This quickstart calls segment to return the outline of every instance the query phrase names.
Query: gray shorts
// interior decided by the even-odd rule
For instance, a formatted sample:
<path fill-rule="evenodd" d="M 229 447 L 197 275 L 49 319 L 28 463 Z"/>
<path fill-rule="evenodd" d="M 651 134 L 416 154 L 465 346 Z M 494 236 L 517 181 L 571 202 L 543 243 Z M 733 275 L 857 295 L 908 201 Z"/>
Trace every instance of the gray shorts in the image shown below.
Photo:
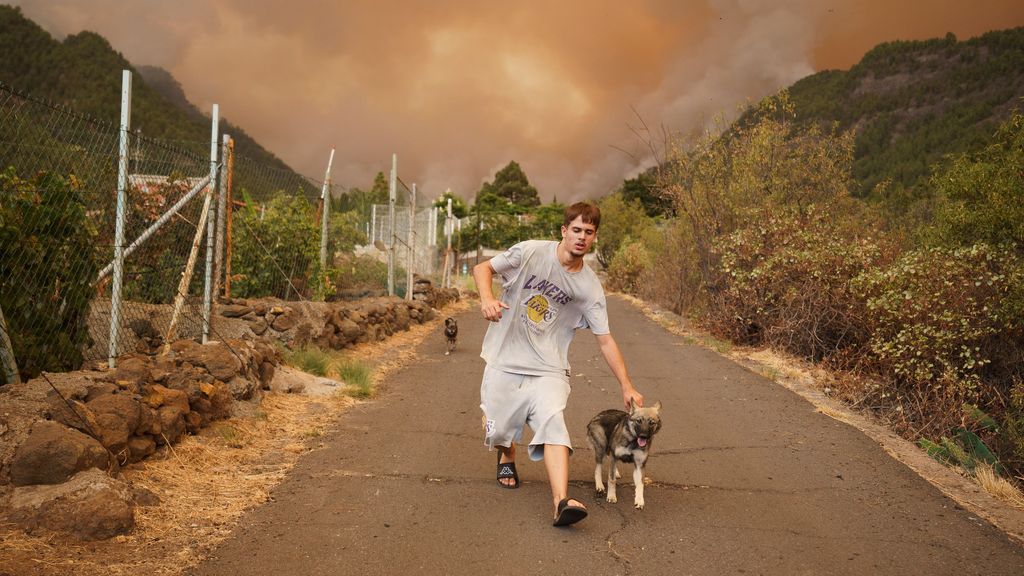
<path fill-rule="evenodd" d="M 543 444 L 564 445 L 572 452 L 569 434 L 565 424 L 563 413 L 570 393 L 570 385 L 567 377 L 560 375 L 533 376 L 509 373 L 488 366 L 484 372 L 481 388 L 481 408 L 484 414 L 485 444 L 490 448 L 497 446 L 509 447 L 514 442 L 521 440 L 524 423 L 535 433 L 528 448 L 529 457 L 536 462 L 543 459 Z"/>

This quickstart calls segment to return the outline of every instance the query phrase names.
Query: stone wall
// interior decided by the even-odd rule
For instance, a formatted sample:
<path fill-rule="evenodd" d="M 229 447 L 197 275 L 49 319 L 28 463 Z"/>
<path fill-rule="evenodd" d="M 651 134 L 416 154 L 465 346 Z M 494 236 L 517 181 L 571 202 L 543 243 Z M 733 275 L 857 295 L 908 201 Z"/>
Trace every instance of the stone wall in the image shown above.
<path fill-rule="evenodd" d="M 190 340 L 174 341 L 168 354 L 128 354 L 119 358 L 116 370 L 101 369 L 47 375 L 21 384 L 0 387 L 0 521 L 13 523 L 28 531 L 57 531 L 81 540 L 103 539 L 130 532 L 134 525 L 135 492 L 116 477 L 119 466 L 145 459 L 161 446 L 177 442 L 185 433 L 194 433 L 211 422 L 231 416 L 237 402 L 258 401 L 263 390 L 268 390 L 282 359 L 274 340 L 294 348 L 311 343 L 336 350 L 365 342 L 375 342 L 435 317 L 434 305 L 441 307 L 458 298 L 458 291 L 426 288 L 412 302 L 394 298 L 378 298 L 354 302 L 311 303 L 268 300 L 235 300 L 218 305 L 217 335 L 225 340 L 202 345 Z M 138 348 L 156 352 L 163 347 L 155 341 Z"/>
<path fill-rule="evenodd" d="M 230 417 L 236 401 L 256 400 L 270 382 L 281 359 L 275 347 L 267 341 L 234 340 L 201 345 L 184 339 L 173 344 L 168 355 L 123 355 L 114 370 L 92 370 L 50 375 L 0 389 L 0 411 L 3 415 L 0 431 L 0 497 L 7 501 L 0 516 L 27 529 L 52 528 L 52 517 L 88 509 L 90 515 L 113 515 L 67 526 L 81 539 L 105 538 L 132 530 L 132 515 L 124 512 L 132 507 L 131 492 L 114 477 L 96 481 L 95 472 L 111 477 L 120 466 L 146 458 L 162 445 L 175 443 L 184 433 L 194 433 L 214 420 Z M 67 483 L 71 488 L 42 488 Z"/>
<path fill-rule="evenodd" d="M 250 334 L 277 340 L 292 348 L 310 344 L 329 349 L 342 349 L 361 343 L 382 341 L 397 332 L 407 330 L 414 324 L 421 324 L 435 317 L 435 308 L 441 308 L 458 299 L 458 291 L 454 289 L 430 289 L 428 298 L 405 300 L 395 297 L 382 297 L 353 302 L 296 302 L 267 299 L 250 300 L 234 299 L 219 305 L 217 309 L 222 319 L 219 329 L 233 335 Z"/>

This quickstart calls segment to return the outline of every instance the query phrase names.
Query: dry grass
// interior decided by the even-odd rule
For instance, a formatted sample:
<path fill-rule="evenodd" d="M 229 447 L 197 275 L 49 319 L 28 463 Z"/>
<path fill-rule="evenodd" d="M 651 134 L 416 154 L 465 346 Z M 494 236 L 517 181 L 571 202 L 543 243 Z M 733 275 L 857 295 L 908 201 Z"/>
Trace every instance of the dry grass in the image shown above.
<path fill-rule="evenodd" d="M 1024 494 L 1019 489 L 1006 479 L 1000 476 L 994 471 L 992 467 L 986 464 L 983 464 L 975 469 L 975 478 L 983 489 L 990 495 L 1019 509 L 1024 510 Z"/>
<path fill-rule="evenodd" d="M 228 537 L 242 513 L 268 500 L 271 492 L 304 453 L 316 448 L 338 415 L 357 402 L 341 393 L 331 396 L 312 397 L 303 395 L 268 394 L 250 415 L 219 421 L 144 461 L 122 470 L 121 478 L 136 488 L 147 490 L 160 497 L 159 505 L 135 508 L 136 529 L 130 534 L 106 541 L 86 544 L 69 543 L 55 536 L 31 536 L 11 526 L 0 526 L 0 574 L 97 576 L 102 575 L 154 574 L 175 575 L 197 565 L 218 543 Z M 372 377 L 375 385 L 415 356 L 415 346 L 436 329 L 443 316 L 378 343 L 359 345 L 345 354 L 375 367 Z M 454 314 L 470 307 L 463 300 L 444 308 L 443 315 Z"/>

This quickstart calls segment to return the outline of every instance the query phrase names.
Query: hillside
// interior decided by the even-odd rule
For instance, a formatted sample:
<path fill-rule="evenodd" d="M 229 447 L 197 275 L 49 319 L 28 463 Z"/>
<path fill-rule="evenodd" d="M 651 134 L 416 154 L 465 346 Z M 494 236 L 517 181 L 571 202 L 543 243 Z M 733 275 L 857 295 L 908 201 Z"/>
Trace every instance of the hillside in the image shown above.
<path fill-rule="evenodd" d="M 133 66 L 100 35 L 87 31 L 68 36 L 61 42 L 23 15 L 18 8 L 0 4 L 0 81 L 18 90 L 47 101 L 65 106 L 81 113 L 116 124 L 119 118 L 121 70 L 130 68 L 136 74 L 133 83 L 132 125 L 145 136 L 186 142 L 201 152 L 208 149 L 209 133 L 209 118 L 188 102 L 180 86 L 168 72 L 158 68 Z M 236 142 L 236 151 L 256 161 L 286 170 L 290 170 L 282 160 L 263 147 L 241 129 L 221 117 L 221 131 L 232 135 Z"/>
<path fill-rule="evenodd" d="M 856 130 L 854 176 L 858 184 L 857 195 L 869 197 L 876 185 L 887 178 L 904 187 L 922 193 L 928 189 L 929 170 L 947 154 L 977 150 L 988 142 L 997 126 L 1008 118 L 1013 109 L 1021 106 L 1024 95 L 1024 28 L 990 32 L 966 41 L 959 41 L 951 34 L 941 39 L 890 42 L 876 46 L 848 71 L 834 70 L 820 72 L 797 82 L 787 89 L 795 106 L 798 123 L 836 124 L 840 130 Z M 752 119 L 749 112 L 738 121 L 744 124 Z"/>

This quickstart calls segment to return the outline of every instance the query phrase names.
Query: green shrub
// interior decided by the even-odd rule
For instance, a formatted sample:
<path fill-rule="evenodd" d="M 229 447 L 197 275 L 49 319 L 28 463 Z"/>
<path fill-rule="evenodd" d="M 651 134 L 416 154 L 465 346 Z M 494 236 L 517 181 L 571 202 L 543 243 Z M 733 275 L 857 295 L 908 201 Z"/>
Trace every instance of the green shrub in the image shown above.
<path fill-rule="evenodd" d="M 385 288 L 387 284 L 387 264 L 371 256 L 365 255 L 357 256 L 350 254 L 343 254 L 336 259 L 336 264 L 332 276 L 333 283 L 339 289 L 374 288 Z M 404 275 L 404 271 L 399 273 L 396 266 L 396 278 Z"/>
<path fill-rule="evenodd" d="M 837 359 L 840 354 L 847 355 L 867 340 L 861 304 L 850 290 L 850 281 L 880 259 L 882 252 L 876 242 L 869 238 L 858 238 L 841 233 L 833 218 L 812 206 L 805 209 L 805 216 L 779 209 L 764 209 L 750 212 L 751 224 L 734 232 L 714 245 L 721 261 L 716 269 L 722 289 L 711 296 L 705 316 L 714 330 L 744 344 L 769 344 L 813 360 Z"/>
<path fill-rule="evenodd" d="M 994 245 L 1015 244 L 1018 250 L 1024 249 L 1024 115 L 1016 113 L 995 134 L 994 143 L 978 153 L 960 155 L 932 178 L 932 184 L 943 201 L 938 207 L 934 223 L 923 231 L 925 240 L 933 244 L 957 247 L 966 247 L 981 243 Z"/>
<path fill-rule="evenodd" d="M 627 238 L 619 247 L 611 259 L 607 270 L 610 288 L 632 294 L 637 292 L 645 272 L 652 266 L 652 255 L 644 243 Z"/>
<path fill-rule="evenodd" d="M 301 196 L 279 192 L 262 208 L 258 208 L 253 201 L 247 200 L 247 207 L 236 215 L 233 229 L 232 278 L 232 294 L 238 297 L 264 297 L 271 296 L 284 299 L 309 296 L 316 292 L 319 273 L 320 233 L 312 206 Z"/>
<path fill-rule="evenodd" d="M 66 178 L 47 173 L 40 173 L 30 180 L 18 178 L 12 168 L 0 173 L 0 301 L 21 376 L 27 378 L 37 376 L 42 370 L 53 371 L 77 369 L 83 361 L 82 349 L 90 344 L 87 322 L 90 303 L 95 293 L 93 286 L 99 267 L 99 258 L 94 243 L 96 233 L 83 201 L 80 182 L 73 176 Z"/>
<path fill-rule="evenodd" d="M 1001 474 L 1006 471 L 995 454 L 978 434 L 986 434 L 991 436 L 999 430 L 995 420 L 975 405 L 964 404 L 962 422 L 969 424 L 973 430 L 962 427 L 955 429 L 951 437 L 942 436 L 937 443 L 926 438 L 921 438 L 918 443 L 931 457 L 947 465 L 960 467 L 973 474 L 980 465 L 990 466 L 994 472 Z"/>
<path fill-rule="evenodd" d="M 908 252 L 890 267 L 870 270 L 856 280 L 855 289 L 864 299 L 872 320 L 870 348 L 885 372 L 894 375 L 897 385 L 916 390 L 943 385 L 940 381 L 960 383 L 965 400 L 970 399 L 985 376 L 995 385 L 1006 376 L 1021 351 L 1021 343 L 1012 344 L 1020 334 L 1022 318 L 1013 309 L 1024 273 L 1020 259 L 1010 250 L 978 245 L 968 248 L 933 248 Z"/>
<path fill-rule="evenodd" d="M 638 200 L 629 201 L 625 200 L 622 193 L 616 193 L 603 197 L 598 204 L 601 211 L 601 223 L 598 239 L 595 245 L 595 252 L 601 264 L 608 267 L 621 248 L 632 240 L 640 239 L 645 234 L 646 230 L 653 227 L 655 220 L 645 214 L 644 208 Z"/>

